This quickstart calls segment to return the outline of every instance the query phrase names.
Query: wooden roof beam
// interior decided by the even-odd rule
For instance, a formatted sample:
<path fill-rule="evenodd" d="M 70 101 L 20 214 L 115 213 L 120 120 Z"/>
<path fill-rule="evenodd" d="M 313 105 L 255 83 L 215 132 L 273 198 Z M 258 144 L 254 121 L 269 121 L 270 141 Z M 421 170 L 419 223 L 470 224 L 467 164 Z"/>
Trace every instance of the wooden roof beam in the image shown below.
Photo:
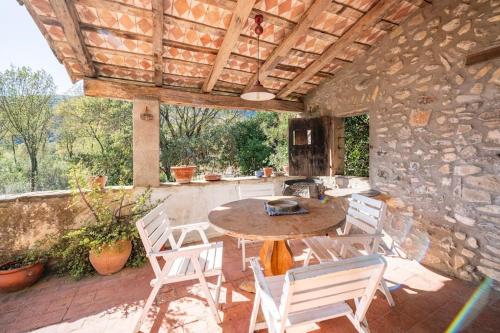
<path fill-rule="evenodd" d="M 209 75 L 203 85 L 202 90 L 204 92 L 211 92 L 221 74 L 237 42 L 251 12 L 256 0 L 239 0 L 233 12 L 229 26 L 223 41 Z"/>
<path fill-rule="evenodd" d="M 96 77 L 96 71 L 93 65 L 91 57 L 85 45 L 83 36 L 80 30 L 78 16 L 75 8 L 73 2 L 62 0 L 50 0 L 50 3 L 56 15 L 62 26 L 66 38 L 76 55 L 76 57 L 82 66 L 84 75 L 88 77 Z"/>
<path fill-rule="evenodd" d="M 164 0 L 152 0 L 153 20 L 153 58 L 154 76 L 153 81 L 156 86 L 162 86 L 163 82 L 163 45 L 164 23 Z"/>
<path fill-rule="evenodd" d="M 285 38 L 278 47 L 275 48 L 261 67 L 259 72 L 253 75 L 248 82 L 245 88 L 245 92 L 255 85 L 259 76 L 259 80 L 265 80 L 270 73 L 287 55 L 292 48 L 296 45 L 299 40 L 307 34 L 309 29 L 316 19 L 330 4 L 331 0 L 315 0 L 301 18 L 299 22 L 294 26 L 292 30 Z"/>
<path fill-rule="evenodd" d="M 129 83 L 116 80 L 110 81 L 100 79 L 84 78 L 84 92 L 86 96 L 115 98 L 118 99 L 131 100 L 139 96 L 153 96 L 158 98 L 161 103 L 205 107 L 236 110 L 244 110 L 288 112 L 304 112 L 304 105 L 300 102 L 296 102 L 280 100 L 274 100 L 259 102 L 246 101 L 236 96 L 215 95 L 198 93 L 145 85 Z"/>
<path fill-rule="evenodd" d="M 333 44 L 323 52 L 323 54 L 316 60 L 309 65 L 303 72 L 298 75 L 286 86 L 278 93 L 278 98 L 284 98 L 313 76 L 340 54 L 345 48 L 353 44 L 363 32 L 370 28 L 380 20 L 386 13 L 388 9 L 397 4 L 399 0 L 380 0 L 345 33 Z"/>

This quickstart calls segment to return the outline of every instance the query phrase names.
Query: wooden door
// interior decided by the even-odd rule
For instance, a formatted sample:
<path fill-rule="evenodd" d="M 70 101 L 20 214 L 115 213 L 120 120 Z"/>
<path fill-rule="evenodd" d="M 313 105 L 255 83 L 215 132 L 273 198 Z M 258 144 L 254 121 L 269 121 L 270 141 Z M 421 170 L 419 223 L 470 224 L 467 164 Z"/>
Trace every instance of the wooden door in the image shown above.
<path fill-rule="evenodd" d="M 318 176 L 327 176 L 330 174 L 329 165 L 329 146 L 328 142 L 329 138 L 330 117 L 325 116 L 316 118 L 297 118 L 289 120 L 289 174 L 292 176 L 305 176 L 309 177 Z"/>

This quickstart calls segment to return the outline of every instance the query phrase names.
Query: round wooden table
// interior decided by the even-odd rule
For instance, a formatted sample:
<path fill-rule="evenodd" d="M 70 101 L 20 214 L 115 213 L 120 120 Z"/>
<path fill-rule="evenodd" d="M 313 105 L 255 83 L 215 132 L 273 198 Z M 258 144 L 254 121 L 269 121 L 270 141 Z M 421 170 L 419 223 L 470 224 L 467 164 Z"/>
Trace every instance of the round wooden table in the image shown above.
<path fill-rule="evenodd" d="M 279 196 L 280 197 L 262 197 L 240 200 L 228 203 L 213 209 L 208 216 L 210 224 L 219 232 L 235 237 L 251 240 L 260 240 L 265 241 L 259 253 L 260 260 L 264 268 L 264 275 L 282 275 L 293 266 L 293 256 L 286 240 L 307 238 L 312 236 L 325 235 L 334 231 L 345 218 L 346 200 L 341 198 L 331 198 L 325 202 L 315 199 Z M 263 204 L 267 201 L 281 198 L 287 198 L 298 201 L 300 206 L 306 208 L 309 212 L 305 214 L 274 216 L 268 216 Z"/>

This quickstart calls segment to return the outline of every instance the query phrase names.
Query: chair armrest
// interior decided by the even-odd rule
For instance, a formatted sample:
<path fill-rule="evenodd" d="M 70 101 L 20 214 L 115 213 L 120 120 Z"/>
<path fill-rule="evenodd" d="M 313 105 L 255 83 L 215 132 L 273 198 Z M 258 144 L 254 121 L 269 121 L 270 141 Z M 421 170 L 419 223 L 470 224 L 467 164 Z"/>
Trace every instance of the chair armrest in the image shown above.
<path fill-rule="evenodd" d="M 147 256 L 158 257 L 165 257 L 163 258 L 172 257 L 179 257 L 183 256 L 185 257 L 189 256 L 196 255 L 215 246 L 217 243 L 209 243 L 207 244 L 203 244 L 188 246 L 181 248 L 148 253 Z"/>
<path fill-rule="evenodd" d="M 201 223 L 184 224 L 186 225 L 172 226 L 171 229 L 174 230 L 181 230 L 185 229 L 191 231 L 195 231 L 199 229 L 204 230 L 208 229 L 209 225 L 209 223 L 207 222 L 199 222 Z"/>
<path fill-rule="evenodd" d="M 362 234 L 340 235 L 330 236 L 328 237 L 332 240 L 343 242 L 353 243 L 354 242 L 360 242 L 358 241 L 364 242 L 372 240 L 376 238 L 382 238 L 383 235 L 381 233 L 377 233 L 375 234 Z"/>
<path fill-rule="evenodd" d="M 194 231 L 198 232 L 198 233 L 204 244 L 208 244 L 209 242 L 207 237 L 205 233 L 205 230 L 207 230 L 209 226 L 209 222 L 199 222 L 201 223 L 196 223 L 176 226 L 172 227 L 172 230 L 180 230 L 182 231 L 180 236 L 176 245 L 179 249 L 181 247 L 187 234 Z"/>

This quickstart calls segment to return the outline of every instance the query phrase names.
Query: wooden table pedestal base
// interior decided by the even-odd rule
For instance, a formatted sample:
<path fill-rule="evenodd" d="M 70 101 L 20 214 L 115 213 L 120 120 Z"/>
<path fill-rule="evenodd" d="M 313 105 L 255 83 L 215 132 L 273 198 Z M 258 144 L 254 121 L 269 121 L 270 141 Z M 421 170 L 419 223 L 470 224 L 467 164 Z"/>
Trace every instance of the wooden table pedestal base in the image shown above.
<path fill-rule="evenodd" d="M 286 240 L 280 240 L 276 241 L 266 240 L 260 250 L 259 255 L 261 263 L 264 269 L 264 275 L 266 276 L 281 275 L 286 273 L 293 265 L 293 256 L 290 248 Z"/>

